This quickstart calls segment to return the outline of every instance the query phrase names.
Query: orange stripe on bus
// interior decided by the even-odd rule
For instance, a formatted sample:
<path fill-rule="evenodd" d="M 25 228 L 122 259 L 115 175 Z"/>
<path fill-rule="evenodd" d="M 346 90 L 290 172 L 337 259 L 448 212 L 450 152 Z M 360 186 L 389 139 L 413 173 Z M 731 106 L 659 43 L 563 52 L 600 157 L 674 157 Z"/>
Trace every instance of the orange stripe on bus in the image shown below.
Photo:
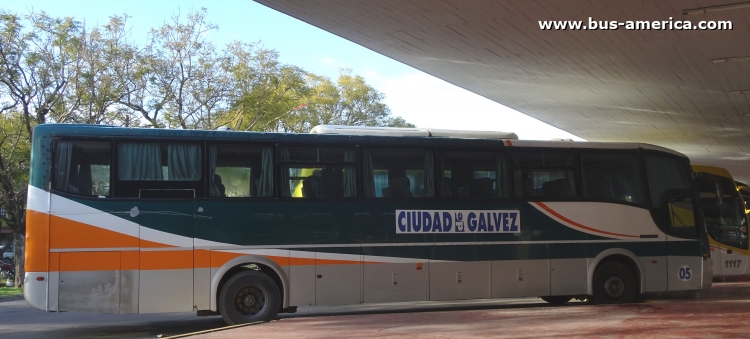
<path fill-rule="evenodd" d="M 120 252 L 67 252 L 65 253 L 60 253 L 60 271 L 92 271 L 115 270 L 120 270 Z"/>
<path fill-rule="evenodd" d="M 364 264 L 376 263 L 374 262 L 363 262 L 355 260 L 343 260 L 321 259 L 307 258 L 275 256 L 267 255 L 260 255 L 275 262 L 278 266 L 300 266 L 323 265 L 348 265 L 366 263 Z M 231 260 L 248 254 L 219 251 L 211 251 L 211 267 L 217 268 L 222 266 Z"/>
<path fill-rule="evenodd" d="M 49 268 L 49 241 L 50 237 L 49 226 L 49 214 L 30 210 L 26 210 L 26 235 L 25 258 L 25 272 L 47 272 Z"/>
<path fill-rule="evenodd" d="M 53 215 L 50 215 L 50 247 L 55 249 L 74 248 L 108 248 L 139 247 L 139 238 L 112 231 Z"/>
<path fill-rule="evenodd" d="M 49 254 L 49 271 L 52 272 L 59 271 L 60 269 L 60 262 L 59 253 L 53 252 Z"/>
<path fill-rule="evenodd" d="M 176 251 L 140 251 L 140 270 L 146 270 L 178 269 L 193 269 L 193 250 L 178 250 Z"/>
<path fill-rule="evenodd" d="M 157 270 L 203 268 L 213 267 L 218 268 L 235 258 L 240 257 L 247 254 L 204 250 L 179 250 L 175 251 L 157 251 L 85 252 L 66 252 L 60 253 L 56 252 L 50 253 L 50 271 L 89 271 L 112 270 Z M 379 262 L 364 262 L 353 260 L 343 260 L 300 258 L 291 258 L 279 256 L 261 255 L 281 266 L 340 265 L 379 264 Z"/>
<path fill-rule="evenodd" d="M 197 268 L 210 268 L 211 266 L 211 252 L 208 250 L 194 250 L 194 267 Z"/>
<path fill-rule="evenodd" d="M 315 265 L 315 260 L 317 259 L 311 258 L 297 258 L 294 257 L 290 258 L 289 263 L 292 266 L 304 266 Z"/>
<path fill-rule="evenodd" d="M 229 261 L 235 258 L 242 256 L 244 254 L 236 253 L 232 253 L 215 251 L 211 251 L 211 255 L 210 259 L 211 263 L 211 267 L 220 267 Z"/>
<path fill-rule="evenodd" d="M 140 251 L 121 251 L 121 270 L 139 270 L 140 266 Z"/>

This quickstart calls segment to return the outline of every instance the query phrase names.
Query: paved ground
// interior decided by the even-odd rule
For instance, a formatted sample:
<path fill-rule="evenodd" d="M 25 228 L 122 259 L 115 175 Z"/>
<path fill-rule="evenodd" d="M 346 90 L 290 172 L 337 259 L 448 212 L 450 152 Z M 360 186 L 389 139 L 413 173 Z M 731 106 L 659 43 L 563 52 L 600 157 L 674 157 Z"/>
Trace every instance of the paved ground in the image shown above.
<path fill-rule="evenodd" d="M 645 303 L 627 305 L 605 306 L 574 303 L 560 307 L 549 307 L 543 304 L 528 304 L 519 306 L 501 305 L 481 309 L 379 314 L 370 314 L 289 318 L 274 322 L 239 328 L 195 336 L 190 338 L 353 338 L 582 338 L 750 338 L 750 282 L 716 283 L 711 290 L 695 294 L 677 294 L 656 296 Z"/>
<path fill-rule="evenodd" d="M 280 321 L 192 336 L 190 338 L 374 338 L 578 338 L 750 338 L 750 282 L 716 283 L 712 289 L 698 293 L 651 296 L 646 303 L 616 306 L 599 306 L 575 301 L 563 307 L 552 307 L 536 298 L 473 301 L 469 302 L 429 302 L 337 307 L 301 307 L 298 313 L 284 316 Z M 34 310 L 22 301 L 0 302 L 0 339 L 17 338 L 155 338 L 160 334 L 171 336 L 204 330 L 221 328 L 224 324 L 220 317 L 196 317 L 194 313 L 116 315 L 81 313 L 50 313 Z"/>
<path fill-rule="evenodd" d="M 105 314 L 72 312 L 52 313 L 37 310 L 32 308 L 23 300 L 0 302 L 0 339 L 10 339 L 75 338 L 155 338 L 160 334 L 179 334 L 226 326 L 221 317 L 197 317 L 194 312 L 188 313 L 154 314 Z"/>

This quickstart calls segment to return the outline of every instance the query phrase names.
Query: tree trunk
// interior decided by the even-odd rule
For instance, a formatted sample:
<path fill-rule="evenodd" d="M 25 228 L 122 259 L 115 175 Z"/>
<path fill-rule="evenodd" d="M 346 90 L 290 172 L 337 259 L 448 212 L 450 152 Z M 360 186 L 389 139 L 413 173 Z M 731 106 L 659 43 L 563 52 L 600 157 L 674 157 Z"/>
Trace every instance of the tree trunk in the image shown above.
<path fill-rule="evenodd" d="M 13 229 L 14 254 L 15 270 L 15 286 L 19 288 L 23 288 L 25 274 L 24 270 L 24 266 L 25 240 L 25 234 L 19 234 Z"/>

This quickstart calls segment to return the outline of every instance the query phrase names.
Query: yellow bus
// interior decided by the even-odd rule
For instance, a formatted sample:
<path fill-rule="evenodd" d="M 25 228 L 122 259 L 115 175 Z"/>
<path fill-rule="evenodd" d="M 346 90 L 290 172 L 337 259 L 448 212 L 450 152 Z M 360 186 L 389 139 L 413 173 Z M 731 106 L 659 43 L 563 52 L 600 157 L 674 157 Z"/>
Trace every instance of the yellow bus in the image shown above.
<path fill-rule="evenodd" d="M 750 273 L 748 242 L 747 211 L 741 193 L 744 189 L 750 197 L 750 188 L 737 185 L 728 171 L 724 168 L 700 165 L 692 165 L 693 171 L 698 174 L 696 180 L 700 195 L 700 200 L 709 237 L 714 269 L 714 276 L 736 276 Z"/>
<path fill-rule="evenodd" d="M 750 212 L 750 186 L 743 182 L 735 181 L 735 182 L 737 189 L 741 196 L 745 205 L 745 210 L 746 214 Z"/>

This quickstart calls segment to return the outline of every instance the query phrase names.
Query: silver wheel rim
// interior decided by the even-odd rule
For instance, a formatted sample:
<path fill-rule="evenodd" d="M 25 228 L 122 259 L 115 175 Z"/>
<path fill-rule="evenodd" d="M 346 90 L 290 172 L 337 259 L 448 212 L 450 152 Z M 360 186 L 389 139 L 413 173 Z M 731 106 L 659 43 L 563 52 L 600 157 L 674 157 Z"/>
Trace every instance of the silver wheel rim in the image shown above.
<path fill-rule="evenodd" d="M 268 297 L 265 290 L 256 285 L 245 285 L 240 288 L 237 291 L 234 295 L 233 302 L 234 307 L 237 312 L 245 316 L 253 317 L 263 313 L 268 306 Z"/>
<path fill-rule="evenodd" d="M 603 293 L 606 298 L 612 300 L 617 300 L 623 297 L 625 293 L 625 283 L 621 277 L 615 275 L 611 275 L 606 278 L 603 282 L 602 287 Z"/>

